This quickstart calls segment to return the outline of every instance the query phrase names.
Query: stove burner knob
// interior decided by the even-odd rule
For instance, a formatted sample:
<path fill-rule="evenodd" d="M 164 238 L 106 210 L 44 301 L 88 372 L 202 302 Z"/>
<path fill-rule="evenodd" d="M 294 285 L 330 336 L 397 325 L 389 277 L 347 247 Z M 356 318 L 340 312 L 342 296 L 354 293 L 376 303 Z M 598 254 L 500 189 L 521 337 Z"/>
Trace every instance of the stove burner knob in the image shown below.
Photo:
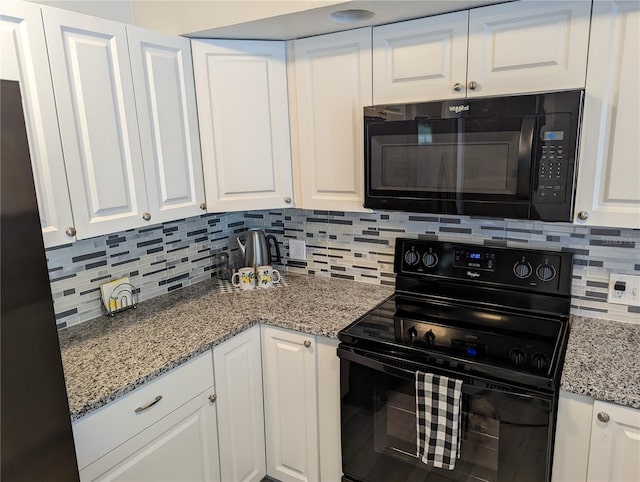
<path fill-rule="evenodd" d="M 553 280 L 556 276 L 556 268 L 552 265 L 539 265 L 536 270 L 536 276 L 542 281 L 549 281 Z"/>
<path fill-rule="evenodd" d="M 545 355 L 541 354 L 534 354 L 532 357 L 532 363 L 536 368 L 537 370 L 541 371 L 545 369 L 549 364 L 549 360 L 548 359 Z"/>
<path fill-rule="evenodd" d="M 424 334 L 424 338 L 425 342 L 429 345 L 433 345 L 435 340 L 435 335 L 431 329 Z"/>
<path fill-rule="evenodd" d="M 513 272 L 518 278 L 525 279 L 530 276 L 532 270 L 531 266 L 528 262 L 524 261 L 520 261 L 515 264 L 513 268 Z"/>
<path fill-rule="evenodd" d="M 414 266 L 415 265 L 419 262 L 420 258 L 419 254 L 417 252 L 413 251 L 407 251 L 405 254 L 404 258 L 406 263 L 410 266 Z"/>
<path fill-rule="evenodd" d="M 523 350 L 518 348 L 515 348 L 511 350 L 509 354 L 509 358 L 514 362 L 516 366 L 520 366 L 525 363 L 527 359 L 527 355 L 526 354 Z"/>
<path fill-rule="evenodd" d="M 407 330 L 407 334 L 409 338 L 409 343 L 412 344 L 413 344 L 416 339 L 418 335 L 418 333 L 415 327 L 412 327 Z"/>
<path fill-rule="evenodd" d="M 438 258 L 436 254 L 434 253 L 429 252 L 424 255 L 422 259 L 425 266 L 429 268 L 436 266 L 438 262 Z"/>

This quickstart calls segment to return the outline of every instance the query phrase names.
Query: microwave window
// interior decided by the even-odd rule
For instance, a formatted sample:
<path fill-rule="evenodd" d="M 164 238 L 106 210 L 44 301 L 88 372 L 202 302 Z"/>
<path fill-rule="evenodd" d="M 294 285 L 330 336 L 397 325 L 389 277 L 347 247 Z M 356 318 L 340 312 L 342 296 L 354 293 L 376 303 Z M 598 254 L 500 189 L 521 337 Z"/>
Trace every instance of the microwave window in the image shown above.
<path fill-rule="evenodd" d="M 398 133 L 397 129 L 390 135 L 381 134 L 371 137 L 371 187 L 375 190 L 411 191 L 439 193 L 471 193 L 496 195 L 516 195 L 518 180 L 518 165 L 520 130 L 485 132 L 447 132 L 435 125 L 407 120 L 406 133 Z"/>

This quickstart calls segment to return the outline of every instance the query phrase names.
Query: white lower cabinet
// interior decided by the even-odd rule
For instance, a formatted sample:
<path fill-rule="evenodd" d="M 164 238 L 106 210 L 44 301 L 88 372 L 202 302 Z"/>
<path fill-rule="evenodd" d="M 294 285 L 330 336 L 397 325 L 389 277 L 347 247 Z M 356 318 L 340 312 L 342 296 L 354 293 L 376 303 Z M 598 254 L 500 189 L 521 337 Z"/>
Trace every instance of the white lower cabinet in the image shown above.
<path fill-rule="evenodd" d="M 640 410 L 611 403 L 596 401 L 590 398 L 561 391 L 559 401 L 552 476 L 552 482 L 635 482 L 640 480 Z"/>
<path fill-rule="evenodd" d="M 593 411 L 593 400 L 587 397 L 561 391 L 559 399 L 552 476 L 552 482 L 584 482 L 586 478 L 589 448 L 591 418 Z"/>
<path fill-rule="evenodd" d="M 135 390 L 121 399 L 74 423 L 73 430 L 81 481 L 106 480 L 137 481 L 219 481 L 217 426 L 211 352 L 209 351 L 184 365 Z"/>
<path fill-rule="evenodd" d="M 587 478 L 587 482 L 634 482 L 640 480 L 640 410 L 599 401 L 594 401 Z"/>
<path fill-rule="evenodd" d="M 174 481 L 220 481 L 217 452 L 218 443 L 217 438 L 215 404 L 210 401 L 212 390 L 202 393 L 156 423 L 84 469 L 80 471 L 81 480 L 143 482 Z"/>
<path fill-rule="evenodd" d="M 268 326 L 256 326 L 215 347 L 213 354 L 209 351 L 74 423 L 73 429 L 81 481 L 129 481 L 133 482 L 188 481 L 258 482 L 267 475 L 280 481 L 337 481 L 341 479 L 340 404 L 338 341 Z"/>
<path fill-rule="evenodd" d="M 217 406 L 221 477 L 223 481 L 243 482 L 248 481 L 259 481 L 266 475 L 265 445 L 260 328 L 257 326 L 236 336 L 213 349 L 214 367 L 217 390 Z"/>
<path fill-rule="evenodd" d="M 315 337 L 309 335 L 271 327 L 263 327 L 263 348 L 265 423 L 267 454 L 267 475 L 283 482 L 296 481 L 319 481 L 316 355 L 317 349 Z"/>
<path fill-rule="evenodd" d="M 318 337 L 317 343 L 318 404 L 319 448 L 320 468 L 320 480 L 326 482 L 336 482 L 341 480 L 342 474 L 341 430 L 340 405 L 340 361 L 337 355 L 338 340 Z"/>

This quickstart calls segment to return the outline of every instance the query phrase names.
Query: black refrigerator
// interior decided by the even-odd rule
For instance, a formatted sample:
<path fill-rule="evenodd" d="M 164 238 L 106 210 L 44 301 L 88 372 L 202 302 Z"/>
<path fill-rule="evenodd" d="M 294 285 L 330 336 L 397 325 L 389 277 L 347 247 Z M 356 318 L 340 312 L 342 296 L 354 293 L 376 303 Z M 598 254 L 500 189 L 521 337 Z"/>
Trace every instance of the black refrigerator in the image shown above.
<path fill-rule="evenodd" d="M 18 481 L 75 481 L 79 479 L 62 364 L 36 198 L 20 92 L 19 82 L 0 80 L 0 214 L 1 218 L 0 231 L 0 373 L 1 423 L 0 446 L 1 469 L 0 478 L 3 482 Z"/>

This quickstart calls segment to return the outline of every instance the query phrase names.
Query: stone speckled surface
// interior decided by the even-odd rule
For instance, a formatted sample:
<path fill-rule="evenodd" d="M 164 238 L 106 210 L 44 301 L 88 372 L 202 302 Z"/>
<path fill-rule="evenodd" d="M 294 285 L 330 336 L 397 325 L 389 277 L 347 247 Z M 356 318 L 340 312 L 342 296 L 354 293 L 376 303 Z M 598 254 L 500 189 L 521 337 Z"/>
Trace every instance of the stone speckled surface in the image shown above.
<path fill-rule="evenodd" d="M 619 322 L 581 317 L 573 317 L 564 369 L 560 388 L 566 391 L 587 396 L 599 400 L 607 401 L 640 409 L 640 357 L 638 353 L 640 346 L 640 324 Z"/>
<path fill-rule="evenodd" d="M 265 323 L 310 334 L 336 338 L 339 331 L 394 292 L 391 287 L 289 273 L 285 273 L 288 286 L 279 286 L 266 290 L 258 289 L 246 292 L 218 293 L 216 280 L 206 281 L 139 304 L 137 309 L 120 313 L 114 318 L 101 317 L 63 330 L 59 333 L 71 418 L 75 420 L 112 401 L 257 323 Z"/>
<path fill-rule="evenodd" d="M 71 415 L 75 420 L 112 401 L 257 323 L 265 323 L 310 334 L 336 338 L 339 331 L 391 294 L 393 288 L 342 280 L 287 273 L 288 286 L 245 292 L 219 293 L 214 279 L 141 303 L 137 309 L 121 313 L 114 318 L 103 317 L 63 330 L 59 333 Z M 640 409 L 640 358 L 636 355 L 640 344 L 640 325 L 573 316 L 572 326 L 561 386 L 563 390 Z"/>

